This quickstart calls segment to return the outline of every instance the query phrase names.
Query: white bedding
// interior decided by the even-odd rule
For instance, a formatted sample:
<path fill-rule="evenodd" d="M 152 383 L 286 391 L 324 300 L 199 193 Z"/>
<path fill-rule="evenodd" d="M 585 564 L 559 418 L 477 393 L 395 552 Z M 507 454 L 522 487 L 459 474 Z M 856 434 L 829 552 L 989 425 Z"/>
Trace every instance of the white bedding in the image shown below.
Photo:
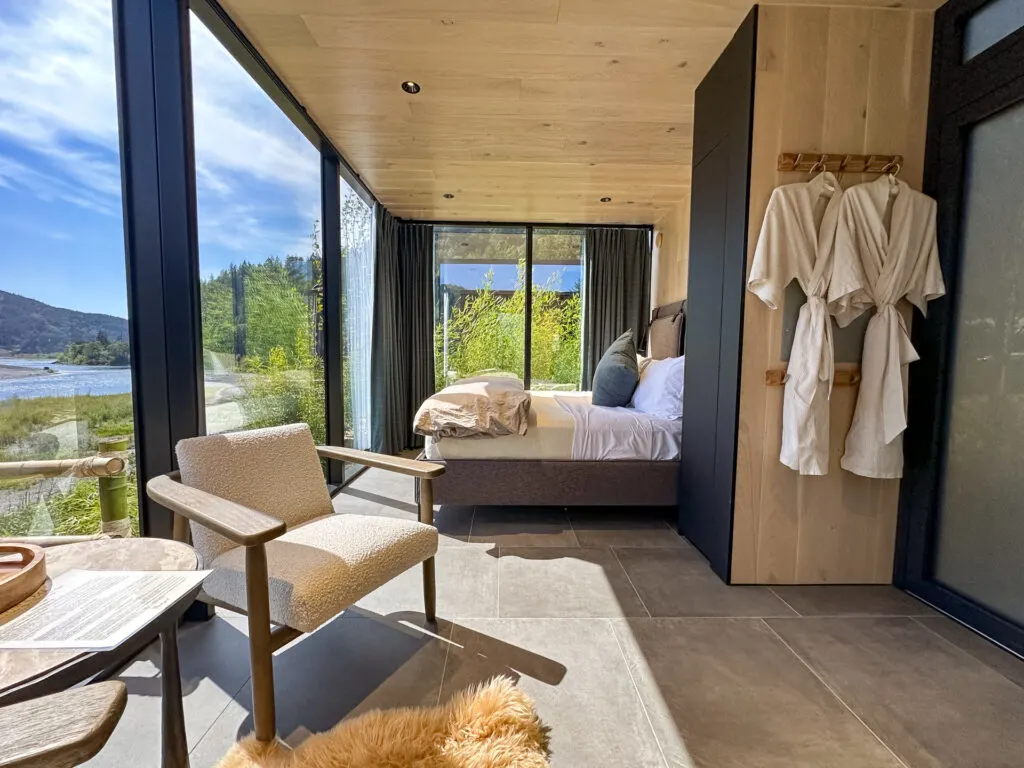
<path fill-rule="evenodd" d="M 526 434 L 495 437 L 435 438 L 427 437 L 425 443 L 425 456 L 432 460 L 453 459 L 568 460 L 572 458 L 572 447 L 574 432 L 574 421 L 559 405 L 552 392 L 531 391 L 531 404 Z M 573 397 L 585 397 L 589 403 L 589 393 L 561 393 Z"/>
<path fill-rule="evenodd" d="M 659 418 L 628 407 L 608 407 L 594 406 L 587 399 L 556 396 L 556 401 L 572 417 L 574 424 L 572 460 L 640 460 L 665 461 L 679 459 L 683 420 Z"/>
<path fill-rule="evenodd" d="M 680 458 L 681 419 L 665 419 L 652 416 L 631 408 L 611 408 L 592 405 L 589 392 L 560 393 L 533 391 L 530 418 L 526 435 L 510 435 L 498 437 L 426 439 L 425 456 L 433 460 L 493 459 L 526 460 L 637 460 L 671 461 Z"/>

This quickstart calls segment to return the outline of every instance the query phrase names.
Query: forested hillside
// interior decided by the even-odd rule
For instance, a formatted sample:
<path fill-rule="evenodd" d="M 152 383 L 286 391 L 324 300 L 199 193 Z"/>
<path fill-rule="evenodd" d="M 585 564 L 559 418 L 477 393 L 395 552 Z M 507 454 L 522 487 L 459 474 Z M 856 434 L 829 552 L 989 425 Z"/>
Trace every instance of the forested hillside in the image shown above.
<path fill-rule="evenodd" d="M 128 341 L 128 324 L 126 319 L 104 314 L 85 313 L 51 306 L 42 302 L 0 290 L 0 353 L 13 354 L 59 354 L 71 343 L 94 341 L 100 334 L 113 342 Z"/>

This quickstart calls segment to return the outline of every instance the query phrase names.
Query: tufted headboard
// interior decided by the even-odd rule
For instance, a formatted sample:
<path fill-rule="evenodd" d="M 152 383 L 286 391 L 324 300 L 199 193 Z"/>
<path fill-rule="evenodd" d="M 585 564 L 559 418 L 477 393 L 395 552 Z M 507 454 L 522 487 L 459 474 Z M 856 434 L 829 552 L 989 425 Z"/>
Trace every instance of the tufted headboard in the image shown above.
<path fill-rule="evenodd" d="M 656 359 L 662 359 L 670 357 L 677 357 L 683 354 L 684 348 L 686 317 L 686 301 L 684 300 L 654 308 L 647 336 L 647 353 L 649 357 Z"/>

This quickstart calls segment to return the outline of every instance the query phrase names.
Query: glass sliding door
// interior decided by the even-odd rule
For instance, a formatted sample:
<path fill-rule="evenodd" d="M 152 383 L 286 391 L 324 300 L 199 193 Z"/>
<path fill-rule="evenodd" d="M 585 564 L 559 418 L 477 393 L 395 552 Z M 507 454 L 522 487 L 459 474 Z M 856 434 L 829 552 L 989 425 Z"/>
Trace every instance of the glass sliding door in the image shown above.
<path fill-rule="evenodd" d="M 579 390 L 581 376 L 582 304 L 584 231 L 559 228 L 550 229 L 533 228 L 530 372 L 530 385 L 532 389 L 557 390 Z"/>
<path fill-rule="evenodd" d="M 951 0 L 935 12 L 935 51 L 943 66 L 935 67 L 931 99 L 935 106 L 929 126 L 926 191 L 938 201 L 938 243 L 948 295 L 930 307 L 927 320 L 913 323 L 913 341 L 922 358 L 911 368 L 896 568 L 897 583 L 1019 654 L 1024 654 L 1024 581 L 1020 577 L 1024 548 L 1024 516 L 1021 512 L 1020 446 L 1024 440 L 1024 192 L 1020 186 L 1024 159 L 1024 30 L 1012 31 L 1009 17 L 1003 18 L 1006 34 L 995 34 L 990 21 L 1001 13 L 1001 4 Z M 972 32 L 980 24 L 987 29 L 981 42 Z"/>
<path fill-rule="evenodd" d="M 297 422 L 308 422 L 317 441 L 325 441 L 325 400 L 322 311 L 323 295 L 320 228 L 321 155 L 194 14 L 191 19 L 191 43 L 203 344 L 207 434 Z"/>
<path fill-rule="evenodd" d="M 110 0 L 48 1 L 0 4 L 0 220 L 0 462 L 47 461 L 45 474 L 20 475 L 11 467 L 0 481 L 0 536 L 109 533 L 124 535 L 138 534 L 138 507 L 134 457 L 133 384 L 130 360 L 113 25 Z M 69 469 L 76 461 L 102 452 L 126 460 L 126 470 L 102 479 L 74 479 Z"/>
<path fill-rule="evenodd" d="M 371 449 L 371 363 L 375 262 L 375 240 L 374 211 L 345 180 L 341 179 L 342 341 L 345 446 L 366 450 Z M 345 481 L 362 469 L 358 465 L 345 464 Z"/>
<path fill-rule="evenodd" d="M 507 372 L 523 378 L 525 370 L 526 279 L 527 229 L 520 227 L 458 227 L 435 227 L 435 261 L 437 278 L 435 294 L 435 379 L 439 389 L 458 379 L 483 372 Z"/>
<path fill-rule="evenodd" d="M 1024 496 L 1024 477 L 1020 475 L 1021 445 L 1024 435 L 1024 190 L 1019 183 L 1024 174 L 1024 102 L 1020 102 L 972 126 L 966 144 L 959 299 L 955 322 L 946 467 L 936 538 L 935 578 L 955 591 L 1024 626 L 1024 581 L 1020 578 L 1024 546 L 1024 521 L 1019 500 Z"/>

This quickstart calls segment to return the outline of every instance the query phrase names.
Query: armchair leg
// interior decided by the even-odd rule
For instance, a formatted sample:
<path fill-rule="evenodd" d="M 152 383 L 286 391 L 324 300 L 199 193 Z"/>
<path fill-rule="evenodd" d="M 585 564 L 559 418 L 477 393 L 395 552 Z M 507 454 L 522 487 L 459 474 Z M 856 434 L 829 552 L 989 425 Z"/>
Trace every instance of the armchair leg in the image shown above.
<path fill-rule="evenodd" d="M 433 556 L 423 562 L 423 583 L 424 595 L 425 617 L 428 622 L 432 623 L 436 621 L 436 596 L 435 573 L 435 562 Z"/>
<path fill-rule="evenodd" d="M 425 617 L 427 621 L 432 623 L 436 621 L 436 599 L 435 566 L 434 558 L 432 557 L 423 562 L 423 581 Z M 434 525 L 432 484 L 430 479 L 424 478 L 419 480 L 419 522 L 429 525 Z"/>
<path fill-rule="evenodd" d="M 273 673 L 272 645 L 266 552 L 263 545 L 246 547 L 246 578 L 251 675 L 252 681 L 253 713 L 256 740 L 263 742 L 273 741 L 276 736 L 276 722 Z"/>

